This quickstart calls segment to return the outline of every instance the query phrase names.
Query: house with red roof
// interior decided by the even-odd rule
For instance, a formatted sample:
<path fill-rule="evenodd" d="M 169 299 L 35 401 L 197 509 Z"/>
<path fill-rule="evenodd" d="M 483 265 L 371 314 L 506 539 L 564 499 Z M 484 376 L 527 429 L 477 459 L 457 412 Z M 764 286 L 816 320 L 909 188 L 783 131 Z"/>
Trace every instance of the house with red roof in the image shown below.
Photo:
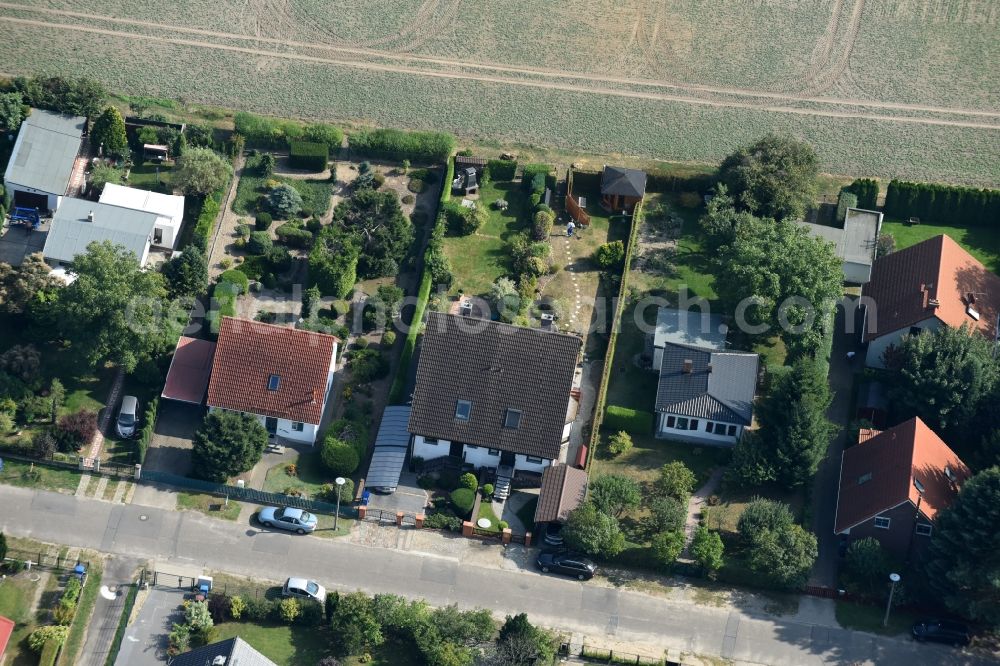
<path fill-rule="evenodd" d="M 2 664 L 4 655 L 10 639 L 15 627 L 15 623 L 7 617 L 0 616 L 0 664 Z"/>
<path fill-rule="evenodd" d="M 339 341 L 335 336 L 248 320 L 226 317 L 222 321 L 215 349 L 206 401 L 209 408 L 247 413 L 258 417 L 271 436 L 314 445 L 333 382 Z"/>
<path fill-rule="evenodd" d="M 898 344 L 903 337 L 948 326 L 958 328 L 964 324 L 993 340 L 997 338 L 1000 309 L 1000 277 L 987 269 L 948 235 L 939 235 L 907 248 L 879 258 L 873 266 L 871 280 L 863 287 L 862 296 L 865 303 L 865 320 L 861 341 L 867 343 L 866 366 L 884 368 L 884 354 Z"/>
<path fill-rule="evenodd" d="M 875 538 L 890 552 L 902 559 L 918 554 L 926 545 L 933 530 L 933 521 L 937 514 L 953 502 L 962 484 L 971 474 L 969 469 L 947 445 L 920 418 L 916 417 L 885 431 L 863 430 L 857 443 L 843 452 L 834 531 L 853 541 L 869 537 Z"/>

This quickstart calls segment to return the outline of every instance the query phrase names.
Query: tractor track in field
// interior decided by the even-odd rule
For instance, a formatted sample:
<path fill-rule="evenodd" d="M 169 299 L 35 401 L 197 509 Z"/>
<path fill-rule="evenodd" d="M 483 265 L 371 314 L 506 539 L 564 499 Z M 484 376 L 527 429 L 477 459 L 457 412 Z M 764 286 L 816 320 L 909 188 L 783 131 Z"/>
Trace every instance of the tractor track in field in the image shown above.
<path fill-rule="evenodd" d="M 138 21 L 71 11 L 35 8 L 0 2 L 0 8 L 95 20 L 160 29 L 206 37 L 259 42 L 293 48 L 303 48 L 340 54 L 338 58 L 317 56 L 182 38 L 106 29 L 86 25 L 44 21 L 0 15 L 0 21 L 43 28 L 49 28 L 239 53 L 262 57 L 292 60 L 435 78 L 466 80 L 545 89 L 682 103 L 721 108 L 735 108 L 787 114 L 861 119 L 902 123 L 989 129 L 1000 129 L 1000 123 L 908 116 L 881 115 L 873 112 L 856 112 L 833 109 L 813 109 L 782 105 L 804 102 L 836 106 L 851 106 L 890 110 L 971 116 L 1000 120 L 1000 112 L 981 111 L 835 98 L 806 97 L 789 94 L 761 92 L 742 89 L 680 84 L 551 70 L 466 62 L 428 56 L 422 56 L 227 33 L 145 21 Z M 464 71 L 445 71 L 367 61 L 362 58 L 378 58 L 416 64 L 420 63 L 466 70 L 471 69 L 534 77 L 549 77 L 587 82 L 579 85 L 542 79 L 530 80 L 490 74 L 475 74 Z M 696 98 L 694 94 L 714 94 L 774 101 L 778 104 Z M 673 91 L 679 94 L 600 87 L 600 83 L 641 86 Z"/>

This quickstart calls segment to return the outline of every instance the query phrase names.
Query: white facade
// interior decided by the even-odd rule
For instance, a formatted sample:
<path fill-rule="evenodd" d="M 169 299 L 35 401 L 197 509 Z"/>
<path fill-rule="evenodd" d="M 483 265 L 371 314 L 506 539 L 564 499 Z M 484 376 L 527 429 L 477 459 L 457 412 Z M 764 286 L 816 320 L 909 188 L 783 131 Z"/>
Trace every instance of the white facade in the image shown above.
<path fill-rule="evenodd" d="M 744 425 L 667 413 L 658 413 L 656 434 L 657 438 L 668 438 L 714 445 L 734 445 L 742 435 L 744 429 Z"/>
<path fill-rule="evenodd" d="M 844 277 L 844 281 L 848 283 L 859 284 L 866 284 L 870 281 L 872 268 L 871 264 L 860 263 L 844 260 L 842 266 Z"/>
<path fill-rule="evenodd" d="M 945 325 L 939 319 L 932 317 L 920 322 L 909 328 L 905 328 L 877 337 L 869 342 L 865 362 L 867 367 L 878 368 L 885 368 L 882 358 L 883 353 L 891 346 L 898 346 L 903 336 L 920 329 L 920 332 L 926 331 L 933 332 Z M 867 318 L 864 324 L 867 328 Z M 868 314 L 866 309 L 866 319 Z"/>
<path fill-rule="evenodd" d="M 157 247 L 174 248 L 182 224 L 185 200 L 183 196 L 170 195 L 108 183 L 102 192 L 99 202 L 156 214 L 157 218 L 153 233 L 152 244 Z"/>
<path fill-rule="evenodd" d="M 15 192 L 19 192 L 44 195 L 47 197 L 47 208 L 53 211 L 57 210 L 63 200 L 63 195 L 59 195 L 39 190 L 12 182 L 8 182 L 4 183 L 7 194 L 7 202 L 13 202 L 13 197 Z"/>
<path fill-rule="evenodd" d="M 496 468 L 500 463 L 502 452 L 497 449 L 465 444 L 462 451 L 462 458 L 465 463 L 478 467 Z M 414 435 L 412 455 L 427 460 L 448 456 L 451 449 L 451 442 L 447 440 L 428 439 L 420 435 Z M 552 463 L 551 459 L 532 457 L 517 453 L 514 457 L 514 470 L 541 472 Z"/>

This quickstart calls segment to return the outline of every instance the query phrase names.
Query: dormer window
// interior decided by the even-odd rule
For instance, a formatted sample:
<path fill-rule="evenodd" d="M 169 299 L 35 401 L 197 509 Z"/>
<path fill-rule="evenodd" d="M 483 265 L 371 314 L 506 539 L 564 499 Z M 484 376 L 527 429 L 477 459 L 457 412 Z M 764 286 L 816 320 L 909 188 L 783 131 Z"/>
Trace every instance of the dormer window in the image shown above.
<path fill-rule="evenodd" d="M 518 429 L 521 421 L 522 414 L 521 410 L 519 410 L 508 408 L 505 413 L 504 426 L 505 428 Z"/>
<path fill-rule="evenodd" d="M 276 374 L 271 374 L 268 381 L 267 389 L 270 391 L 278 391 L 280 384 L 280 376 Z"/>
<path fill-rule="evenodd" d="M 469 421 L 471 414 L 472 402 L 465 400 L 458 400 L 456 404 L 455 415 L 455 419 L 461 421 Z"/>

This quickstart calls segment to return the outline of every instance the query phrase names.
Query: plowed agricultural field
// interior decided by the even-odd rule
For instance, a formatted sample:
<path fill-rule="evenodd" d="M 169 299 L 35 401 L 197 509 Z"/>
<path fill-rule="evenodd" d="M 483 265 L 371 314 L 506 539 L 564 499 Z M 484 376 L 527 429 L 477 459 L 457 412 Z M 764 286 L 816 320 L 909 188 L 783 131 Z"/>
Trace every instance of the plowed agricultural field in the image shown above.
<path fill-rule="evenodd" d="M 840 173 L 946 180 L 987 185 L 1000 184 L 1000 79 L 994 72 L 1000 57 L 1000 0 L 494 0 L 88 0 L 23 0 L 0 3 L 0 70 L 13 74 L 41 71 L 88 74 L 125 93 L 168 96 L 280 115 L 367 121 L 390 126 L 446 129 L 465 136 L 691 161 L 714 161 L 737 145 L 770 130 L 790 132 L 816 144 L 827 170 Z"/>

